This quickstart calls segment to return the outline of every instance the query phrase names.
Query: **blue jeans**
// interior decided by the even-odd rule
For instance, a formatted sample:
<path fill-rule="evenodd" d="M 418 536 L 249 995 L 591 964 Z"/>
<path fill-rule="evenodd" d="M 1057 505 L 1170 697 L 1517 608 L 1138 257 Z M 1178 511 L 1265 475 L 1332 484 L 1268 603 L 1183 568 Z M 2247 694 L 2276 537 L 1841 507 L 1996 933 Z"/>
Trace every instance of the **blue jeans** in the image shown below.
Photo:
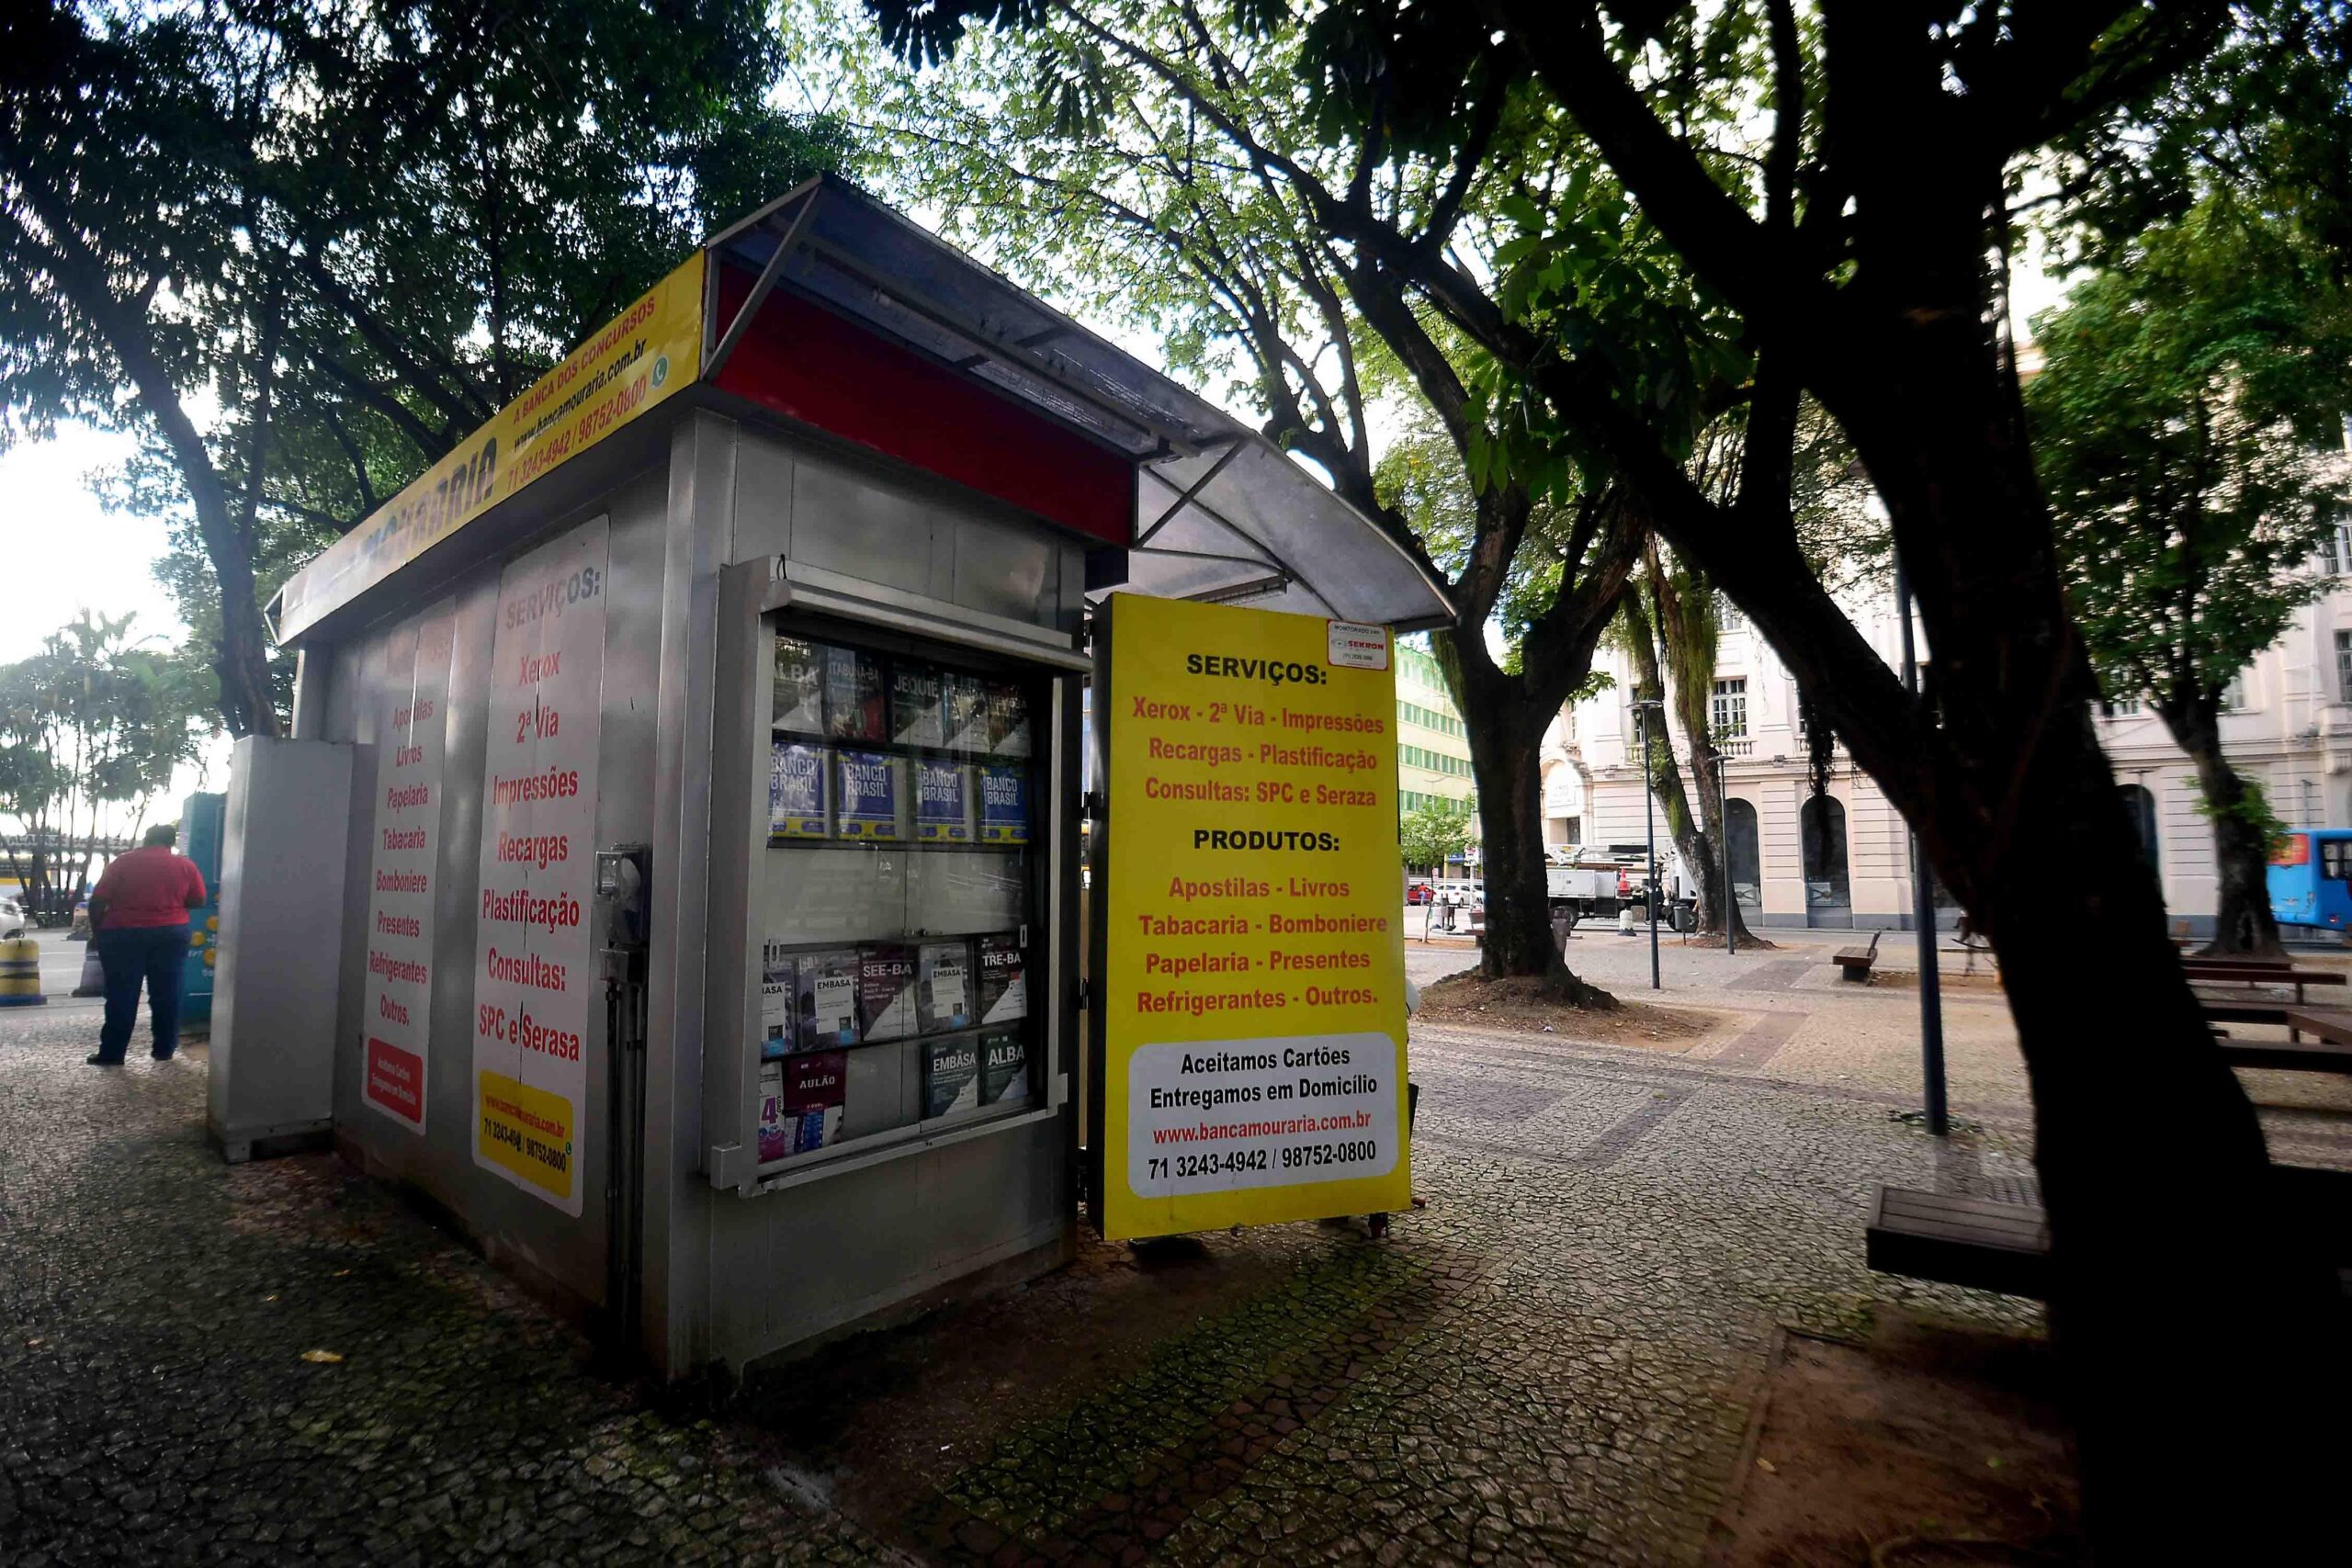
<path fill-rule="evenodd" d="M 137 1015 L 139 996 L 142 983 L 147 990 L 153 1032 L 153 1055 L 161 1060 L 175 1052 L 184 969 L 191 929 L 183 922 L 174 926 L 100 930 L 96 936 L 105 974 L 105 1010 L 98 1054 L 113 1062 L 124 1059 Z"/>

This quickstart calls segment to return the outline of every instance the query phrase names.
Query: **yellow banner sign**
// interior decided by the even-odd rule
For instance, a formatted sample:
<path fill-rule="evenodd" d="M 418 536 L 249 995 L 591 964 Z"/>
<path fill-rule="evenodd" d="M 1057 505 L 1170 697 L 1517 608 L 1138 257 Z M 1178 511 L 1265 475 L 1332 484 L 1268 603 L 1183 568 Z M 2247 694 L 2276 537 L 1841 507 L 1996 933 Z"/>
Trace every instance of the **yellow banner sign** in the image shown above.
<path fill-rule="evenodd" d="M 486 1069 L 479 1074 L 478 1093 L 480 1114 L 477 1148 L 481 1157 L 558 1199 L 568 1200 L 573 1191 L 575 1133 L 574 1110 L 571 1100 Z"/>
<path fill-rule="evenodd" d="M 1110 600 L 1097 633 L 1107 650 L 1093 710 L 1103 733 L 1108 805 L 1102 867 L 1103 931 L 1096 1008 L 1101 1016 L 1099 1223 L 1106 1237 L 1138 1237 L 1264 1223 L 1404 1210 L 1410 1202 L 1393 653 L 1385 627 L 1118 593 Z"/>
<path fill-rule="evenodd" d="M 531 483 L 696 379 L 703 335 L 704 254 L 700 250 L 367 520 L 290 577 L 277 596 L 277 626 L 279 637 L 290 638 Z"/>

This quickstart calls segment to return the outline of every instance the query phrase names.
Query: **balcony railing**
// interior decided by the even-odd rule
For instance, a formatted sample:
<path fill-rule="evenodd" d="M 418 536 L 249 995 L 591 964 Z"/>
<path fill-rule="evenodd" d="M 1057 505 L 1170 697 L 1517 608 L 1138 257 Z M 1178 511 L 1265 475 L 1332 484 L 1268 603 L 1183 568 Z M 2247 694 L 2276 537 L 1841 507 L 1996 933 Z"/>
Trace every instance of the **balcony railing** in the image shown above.
<path fill-rule="evenodd" d="M 1747 757 L 1753 754 L 1754 743 L 1753 737 L 1719 739 L 1715 743 L 1719 754 L 1727 757 Z"/>

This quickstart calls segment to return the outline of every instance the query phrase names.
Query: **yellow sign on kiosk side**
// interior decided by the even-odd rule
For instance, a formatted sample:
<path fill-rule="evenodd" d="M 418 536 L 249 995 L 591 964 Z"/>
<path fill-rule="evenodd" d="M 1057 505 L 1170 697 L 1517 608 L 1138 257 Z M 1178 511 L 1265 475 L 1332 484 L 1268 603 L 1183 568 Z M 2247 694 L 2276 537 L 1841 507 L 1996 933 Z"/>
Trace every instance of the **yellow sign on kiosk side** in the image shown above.
<path fill-rule="evenodd" d="M 699 250 L 390 501 L 290 577 L 277 597 L 278 636 L 291 637 L 491 509 L 698 379 L 703 331 L 704 254 Z"/>
<path fill-rule="evenodd" d="M 1104 1236 L 1121 1238 L 1406 1209 L 1410 1200 L 1393 648 L 1385 627 L 1118 593 L 1098 619 L 1098 648 L 1105 650 L 1094 700 L 1105 795 L 1094 1012 L 1100 1050 L 1092 1145 L 1101 1155 L 1095 1217 Z"/>

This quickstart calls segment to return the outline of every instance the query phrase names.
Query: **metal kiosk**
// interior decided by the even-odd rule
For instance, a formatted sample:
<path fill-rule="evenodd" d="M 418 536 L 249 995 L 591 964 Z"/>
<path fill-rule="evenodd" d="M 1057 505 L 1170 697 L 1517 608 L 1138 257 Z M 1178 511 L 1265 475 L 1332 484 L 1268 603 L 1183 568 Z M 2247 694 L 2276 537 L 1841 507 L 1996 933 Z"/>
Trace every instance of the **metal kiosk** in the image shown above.
<path fill-rule="evenodd" d="M 1010 1279 L 1064 1259 L 1075 1241 L 1082 703 L 1089 596 L 1110 589 L 1231 600 L 1410 626 L 1445 618 L 1444 597 L 1402 550 L 1257 434 L 837 180 L 803 186 L 709 243 L 367 523 L 299 571 L 271 607 L 278 637 L 300 650 L 294 740 L 241 742 L 226 832 L 215 1115 L 234 1114 L 243 1077 L 319 1086 L 272 1124 L 327 1127 L 345 1157 L 414 1190 L 491 1256 L 669 1376 L 749 1362 L 961 1281 Z M 270 953 L 242 949 L 292 864 L 341 884 L 340 918 L 277 923 Z M 306 755 L 347 751 L 347 811 L 241 805 L 301 799 Z M 277 1021 L 300 976 L 336 977 L 314 1034 Z"/>

